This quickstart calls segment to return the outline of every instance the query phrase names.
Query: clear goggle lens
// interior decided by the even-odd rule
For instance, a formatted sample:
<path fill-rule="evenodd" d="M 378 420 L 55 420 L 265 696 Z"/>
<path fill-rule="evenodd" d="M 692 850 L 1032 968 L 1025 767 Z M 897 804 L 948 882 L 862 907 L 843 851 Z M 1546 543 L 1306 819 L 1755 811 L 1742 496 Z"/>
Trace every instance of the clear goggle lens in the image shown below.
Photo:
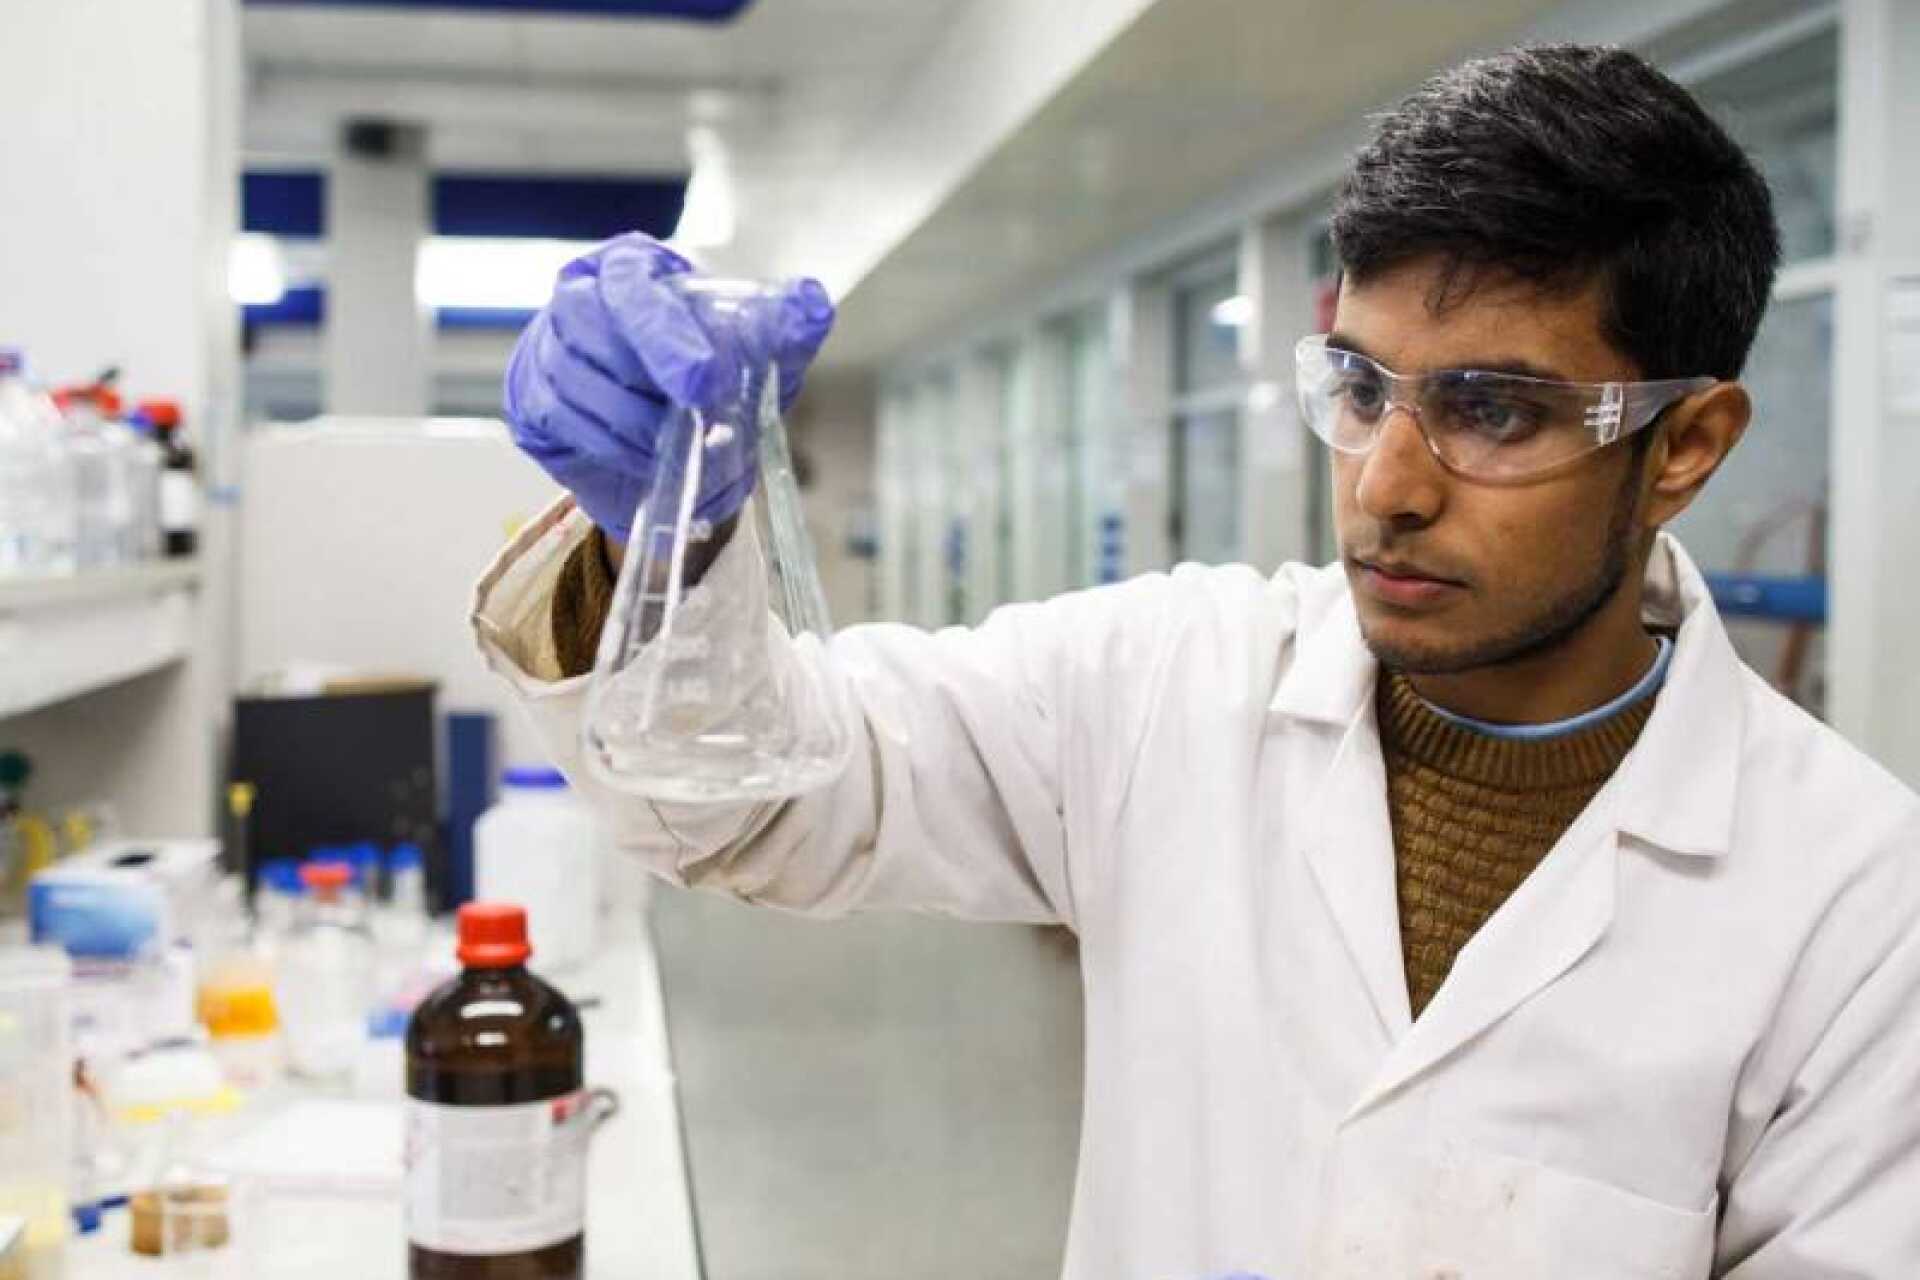
<path fill-rule="evenodd" d="M 1339 452 L 1361 455 L 1371 450 L 1393 408 L 1411 413 L 1434 456 L 1451 471 L 1476 479 L 1513 481 L 1543 475 L 1645 427 L 1676 400 L 1715 384 L 1705 377 L 1647 382 L 1579 383 L 1549 381 L 1505 373 L 1450 369 L 1412 377 L 1395 374 L 1367 357 L 1327 345 L 1323 337 L 1304 338 L 1296 350 L 1298 394 L 1307 426 L 1330 447 Z"/>

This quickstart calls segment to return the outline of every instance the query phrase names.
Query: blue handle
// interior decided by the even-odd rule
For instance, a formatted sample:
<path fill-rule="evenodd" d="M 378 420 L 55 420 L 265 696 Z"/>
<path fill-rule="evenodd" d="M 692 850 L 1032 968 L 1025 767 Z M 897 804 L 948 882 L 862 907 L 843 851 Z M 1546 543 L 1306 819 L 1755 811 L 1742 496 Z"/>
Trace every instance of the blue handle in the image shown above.
<path fill-rule="evenodd" d="M 1776 621 L 1824 624 L 1827 618 L 1827 582 L 1823 576 L 1789 576 L 1715 573 L 1705 575 L 1714 600 L 1723 615 Z"/>

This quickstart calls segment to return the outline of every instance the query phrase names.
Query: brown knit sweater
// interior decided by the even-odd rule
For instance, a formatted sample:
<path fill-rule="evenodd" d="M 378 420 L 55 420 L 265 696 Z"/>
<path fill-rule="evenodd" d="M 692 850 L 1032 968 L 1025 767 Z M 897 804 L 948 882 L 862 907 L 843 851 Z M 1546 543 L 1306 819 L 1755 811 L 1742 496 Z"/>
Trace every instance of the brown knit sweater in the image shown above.
<path fill-rule="evenodd" d="M 595 660 L 599 639 L 611 609 L 615 578 L 602 536 L 597 529 L 575 547 L 562 569 L 554 588 L 550 627 L 562 677 L 572 677 L 590 672 Z"/>
<path fill-rule="evenodd" d="M 1438 990 L 1462 948 L 1530 874 L 1619 765 L 1640 736 L 1657 696 L 1646 696 L 1603 721 L 1564 737 L 1542 740 L 1503 740 L 1451 722 L 1423 702 L 1403 675 L 1385 674 L 1379 682 L 1377 703 L 1396 856 L 1399 918 L 1404 966 L 1413 1012 L 1416 1018 Z"/>
<path fill-rule="evenodd" d="M 1388 781 L 1388 797 L 1396 853 L 1399 921 L 1407 983 L 1415 1016 L 1431 1001 L 1464 945 L 1533 870 L 1633 747 L 1652 710 L 1654 696 L 1644 698 L 1601 723 L 1564 738 L 1541 741 L 1503 740 L 1451 723 L 1424 704 L 1403 676 L 1388 674 L 1380 680 L 1377 707 Z M 591 669 L 601 628 L 609 611 L 615 578 L 598 533 L 580 543 L 564 566 L 555 590 L 551 620 L 554 648 L 564 676 L 580 675 Z"/>

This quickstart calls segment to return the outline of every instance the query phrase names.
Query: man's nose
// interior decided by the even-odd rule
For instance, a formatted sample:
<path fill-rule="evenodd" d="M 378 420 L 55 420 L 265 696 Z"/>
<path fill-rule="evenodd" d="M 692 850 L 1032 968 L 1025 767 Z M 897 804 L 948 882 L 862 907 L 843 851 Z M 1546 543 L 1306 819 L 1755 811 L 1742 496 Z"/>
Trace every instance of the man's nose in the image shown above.
<path fill-rule="evenodd" d="M 1373 448 L 1365 457 L 1356 480 L 1356 504 L 1363 513 L 1382 524 L 1419 527 L 1431 524 L 1443 508 L 1447 475 L 1429 449 L 1412 409 L 1397 403 L 1389 403 Z"/>

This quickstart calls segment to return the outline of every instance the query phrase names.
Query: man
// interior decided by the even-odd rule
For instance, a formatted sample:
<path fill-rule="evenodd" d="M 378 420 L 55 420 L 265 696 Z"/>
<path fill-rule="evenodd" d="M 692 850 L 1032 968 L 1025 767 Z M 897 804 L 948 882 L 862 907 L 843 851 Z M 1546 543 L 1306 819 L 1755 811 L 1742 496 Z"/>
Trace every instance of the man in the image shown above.
<path fill-rule="evenodd" d="M 667 879 L 819 916 L 882 907 L 1068 925 L 1079 933 L 1086 998 L 1086 1106 L 1067 1274 L 1075 1280 L 1174 1280 L 1238 1270 L 1273 1277 L 1903 1279 L 1920 1273 L 1920 801 L 1739 664 L 1695 566 L 1661 527 L 1690 506 L 1746 429 L 1751 405 L 1737 379 L 1765 307 L 1779 250 L 1767 189 L 1749 161 L 1684 91 L 1628 53 L 1554 46 L 1479 60 L 1435 79 L 1382 121 L 1341 188 L 1332 227 L 1344 274 L 1333 331 L 1298 349 L 1302 414 L 1332 449 L 1339 566 L 1198 567 L 998 612 L 978 629 L 850 628 L 829 649 L 776 652 L 815 715 L 844 716 L 855 761 L 831 788 L 778 806 L 654 807 L 599 786 L 577 769 L 581 679 L 665 402 L 699 400 L 709 367 L 747 351 L 776 356 L 787 396 L 829 322 L 818 287 L 795 287 L 772 320 L 736 337 L 699 332 L 659 279 L 687 268 L 650 242 L 628 237 L 576 263 L 514 357 L 505 407 L 523 446 L 576 494 L 517 540 L 482 583 L 476 611 L 484 646 L 633 852 Z M 720 602 L 746 598 L 753 547 L 726 549 L 698 588 Z"/>

